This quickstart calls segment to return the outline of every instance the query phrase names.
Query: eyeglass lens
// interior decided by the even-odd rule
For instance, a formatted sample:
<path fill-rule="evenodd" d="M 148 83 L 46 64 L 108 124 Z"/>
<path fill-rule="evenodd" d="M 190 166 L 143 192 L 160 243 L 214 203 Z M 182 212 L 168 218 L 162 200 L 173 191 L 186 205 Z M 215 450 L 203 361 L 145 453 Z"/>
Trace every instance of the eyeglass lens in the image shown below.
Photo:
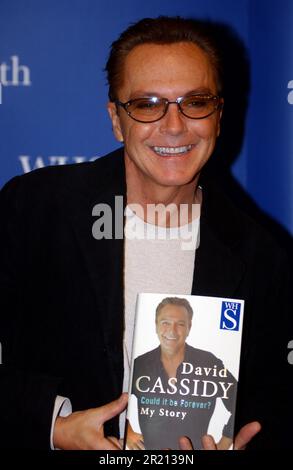
<path fill-rule="evenodd" d="M 165 113 L 169 102 L 163 98 L 151 97 L 149 98 L 140 98 L 130 101 L 127 107 L 127 112 L 135 119 L 148 122 L 149 121 L 160 119 Z M 211 114 L 217 108 L 218 102 L 213 96 L 205 95 L 192 95 L 184 98 L 178 103 L 180 110 L 185 116 L 196 119 L 203 118 Z"/>

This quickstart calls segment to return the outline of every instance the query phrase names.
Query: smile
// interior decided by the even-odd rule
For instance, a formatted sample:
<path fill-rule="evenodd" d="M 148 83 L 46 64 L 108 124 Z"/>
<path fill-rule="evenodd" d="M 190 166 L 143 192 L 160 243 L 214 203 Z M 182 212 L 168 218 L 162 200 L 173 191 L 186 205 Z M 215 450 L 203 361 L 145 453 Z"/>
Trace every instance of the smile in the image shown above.
<path fill-rule="evenodd" d="M 177 147 L 166 147 L 156 146 L 152 147 L 152 150 L 157 154 L 161 156 L 179 156 L 185 154 L 190 151 L 193 147 L 192 143 L 189 145 Z"/>

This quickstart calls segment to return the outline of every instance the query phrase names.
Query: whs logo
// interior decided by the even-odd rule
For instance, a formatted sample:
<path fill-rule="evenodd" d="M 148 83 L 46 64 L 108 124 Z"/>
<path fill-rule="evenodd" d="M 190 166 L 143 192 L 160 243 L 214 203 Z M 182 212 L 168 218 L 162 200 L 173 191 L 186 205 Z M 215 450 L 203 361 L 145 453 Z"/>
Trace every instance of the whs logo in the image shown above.
<path fill-rule="evenodd" d="M 223 301 L 222 303 L 221 316 L 220 325 L 220 329 L 222 329 L 232 331 L 238 331 L 239 329 L 241 310 L 241 303 L 228 301 Z"/>

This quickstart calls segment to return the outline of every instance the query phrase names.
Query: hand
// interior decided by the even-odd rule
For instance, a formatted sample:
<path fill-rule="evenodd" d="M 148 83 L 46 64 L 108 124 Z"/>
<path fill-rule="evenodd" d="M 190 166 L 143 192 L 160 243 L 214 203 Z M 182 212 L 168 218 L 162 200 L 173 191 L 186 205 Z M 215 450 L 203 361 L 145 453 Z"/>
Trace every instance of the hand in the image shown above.
<path fill-rule="evenodd" d="M 116 400 L 106 405 L 96 408 L 75 412 L 67 417 L 58 417 L 55 422 L 53 438 L 54 447 L 59 449 L 72 450 L 119 450 L 122 448 L 120 443 L 116 437 L 104 437 L 104 423 L 115 416 L 119 414 L 126 408 L 127 402 L 127 394 L 124 393 Z"/>
<path fill-rule="evenodd" d="M 128 420 L 127 431 L 127 435 L 126 444 L 128 449 L 131 450 L 145 450 L 144 443 L 143 435 L 139 433 L 136 433 L 132 428 L 129 421 Z"/>
<path fill-rule="evenodd" d="M 234 450 L 245 450 L 246 446 L 261 429 L 260 423 L 256 422 L 251 422 L 241 428 L 234 440 Z M 224 436 L 222 437 L 220 441 L 216 444 L 212 436 L 206 435 L 202 437 L 203 450 L 228 450 L 232 444 L 232 440 Z M 193 450 L 190 440 L 186 437 L 181 437 L 179 441 L 179 446 L 181 450 Z"/>

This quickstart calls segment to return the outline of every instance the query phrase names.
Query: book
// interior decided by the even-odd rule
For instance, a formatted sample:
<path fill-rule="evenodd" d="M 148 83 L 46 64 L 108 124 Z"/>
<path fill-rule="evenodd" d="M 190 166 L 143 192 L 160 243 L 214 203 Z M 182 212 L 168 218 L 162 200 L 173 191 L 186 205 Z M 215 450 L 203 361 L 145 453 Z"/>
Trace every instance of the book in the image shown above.
<path fill-rule="evenodd" d="M 187 295 L 149 294 L 142 293 L 137 296 L 135 327 L 132 352 L 131 373 L 125 435 L 125 448 L 133 450 L 138 449 L 154 450 L 171 449 L 179 449 L 179 438 L 186 435 L 191 441 L 194 449 L 202 449 L 201 437 L 206 434 L 212 435 L 217 443 L 224 436 L 232 447 L 239 369 L 244 308 L 244 300 L 236 299 Z"/>

